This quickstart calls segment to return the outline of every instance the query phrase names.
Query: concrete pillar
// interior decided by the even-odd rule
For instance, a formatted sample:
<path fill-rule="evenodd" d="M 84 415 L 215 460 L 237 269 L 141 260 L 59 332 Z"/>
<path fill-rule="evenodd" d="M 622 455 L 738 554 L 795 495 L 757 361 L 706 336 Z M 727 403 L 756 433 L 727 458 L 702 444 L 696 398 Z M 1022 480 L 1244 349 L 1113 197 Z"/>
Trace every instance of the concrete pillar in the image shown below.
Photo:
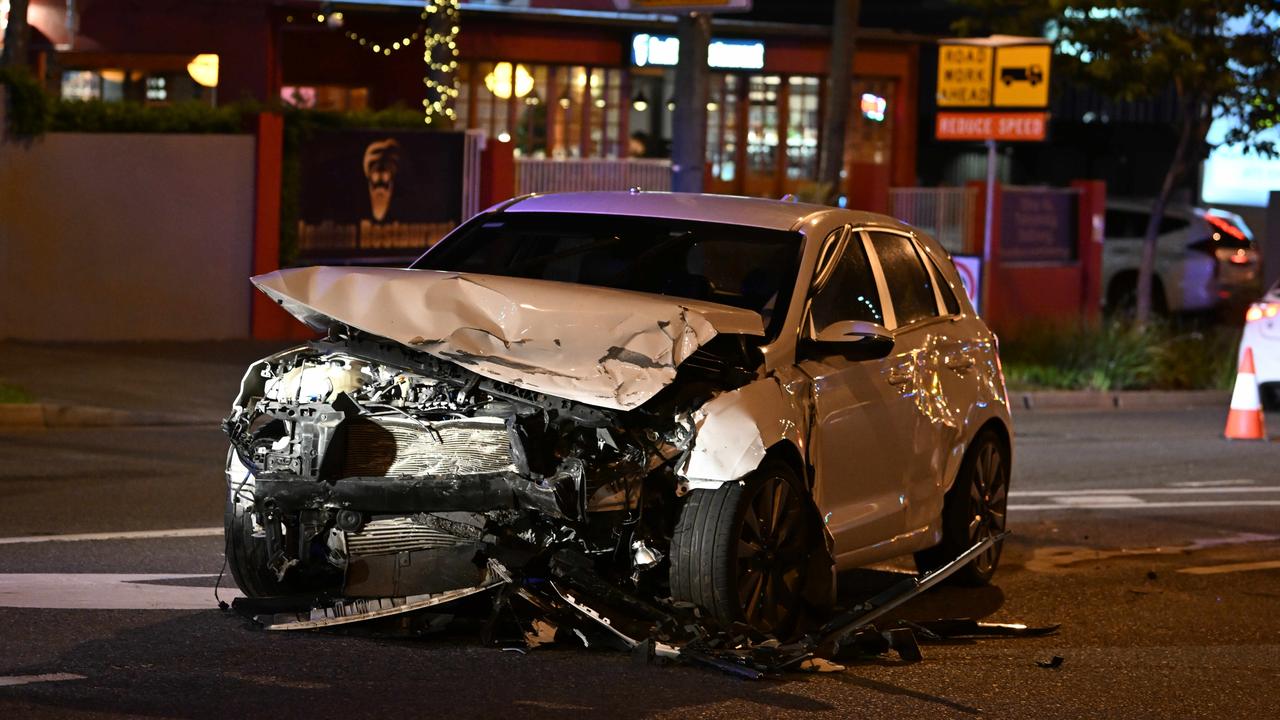
<path fill-rule="evenodd" d="M 703 192 L 707 113 L 706 106 L 709 87 L 709 74 L 707 61 L 710 38 L 710 14 L 693 13 L 678 20 L 679 56 L 676 74 L 675 108 L 673 113 L 672 146 L 672 189 L 677 192 Z"/>

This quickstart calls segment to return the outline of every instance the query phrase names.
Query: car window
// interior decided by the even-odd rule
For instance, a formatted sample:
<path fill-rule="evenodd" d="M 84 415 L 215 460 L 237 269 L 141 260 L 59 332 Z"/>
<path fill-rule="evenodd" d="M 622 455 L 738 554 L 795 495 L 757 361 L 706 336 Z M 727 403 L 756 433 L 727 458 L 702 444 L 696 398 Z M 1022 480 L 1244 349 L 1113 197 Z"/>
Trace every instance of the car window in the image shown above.
<path fill-rule="evenodd" d="M 938 286 L 940 295 L 941 295 L 947 315 L 956 315 L 960 314 L 960 305 L 949 283 L 945 280 L 945 276 L 942 272 L 937 262 L 933 256 L 927 255 L 930 266 L 933 272 L 933 277 Z"/>
<path fill-rule="evenodd" d="M 878 232 L 869 232 L 871 241 L 882 266 L 898 326 L 903 326 L 939 315 L 932 281 L 910 239 L 901 235 Z"/>
<path fill-rule="evenodd" d="M 1188 219 L 1166 215 L 1161 220 L 1159 231 L 1161 235 L 1185 229 L 1189 224 Z M 1145 235 L 1145 226 L 1143 229 L 1143 235 Z"/>
<path fill-rule="evenodd" d="M 499 214 L 452 234 L 413 263 L 412 268 L 466 272 L 576 283 L 710 301 L 755 311 L 761 314 L 772 336 L 777 334 L 797 275 L 802 238 L 799 233 L 738 225 L 657 218 L 565 213 L 516 213 Z"/>
<path fill-rule="evenodd" d="M 854 232 L 851 236 L 830 277 L 812 300 L 811 317 L 814 329 L 819 331 L 836 322 L 853 320 L 868 321 L 883 325 L 884 320 L 878 291 L 861 238 L 861 233 Z"/>
<path fill-rule="evenodd" d="M 1147 214 L 1138 212 L 1113 208 L 1106 211 L 1105 220 L 1105 236 L 1112 238 L 1134 238 L 1141 237 L 1145 234 Z"/>

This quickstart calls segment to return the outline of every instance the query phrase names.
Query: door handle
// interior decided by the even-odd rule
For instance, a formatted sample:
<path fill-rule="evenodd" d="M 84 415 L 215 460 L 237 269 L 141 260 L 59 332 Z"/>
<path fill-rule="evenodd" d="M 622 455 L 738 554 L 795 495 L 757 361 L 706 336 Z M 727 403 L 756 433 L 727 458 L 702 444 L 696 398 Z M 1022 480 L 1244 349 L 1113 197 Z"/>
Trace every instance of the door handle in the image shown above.
<path fill-rule="evenodd" d="M 962 355 L 947 360 L 946 365 L 948 368 L 958 372 L 963 372 L 973 367 L 975 363 L 974 358 L 968 355 Z"/>
<path fill-rule="evenodd" d="M 895 369 L 890 371 L 887 377 L 887 382 L 891 385 L 901 385 L 907 383 L 913 378 L 909 371 L 899 371 Z"/>

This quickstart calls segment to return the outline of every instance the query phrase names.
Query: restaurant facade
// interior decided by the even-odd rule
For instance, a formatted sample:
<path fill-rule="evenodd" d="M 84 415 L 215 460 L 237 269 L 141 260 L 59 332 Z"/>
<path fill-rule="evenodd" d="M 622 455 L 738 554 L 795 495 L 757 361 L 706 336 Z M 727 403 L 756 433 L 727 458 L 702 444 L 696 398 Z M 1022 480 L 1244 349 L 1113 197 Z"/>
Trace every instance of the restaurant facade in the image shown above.
<path fill-rule="evenodd" d="M 418 110 L 425 96 L 423 50 L 430 1 L 326 2 L 115 0 L 31 0 L 32 51 L 47 82 L 65 97 L 159 103 L 194 99 L 217 104 L 248 98 L 331 110 L 358 111 L 400 106 Z M 678 43 L 674 16 L 617 12 L 609 0 L 460 2 L 454 127 L 482 130 L 491 139 L 513 143 L 515 158 L 614 159 L 669 157 Z M 815 187 L 826 99 L 829 28 L 811 25 L 752 22 L 722 14 L 713 18 L 707 122 L 705 188 L 712 192 L 765 196 L 806 193 Z M 882 208 L 887 187 L 915 185 L 920 48 L 929 38 L 863 28 L 857 36 L 844 154 L 850 205 Z M 194 66 L 213 57 L 214 80 Z"/>

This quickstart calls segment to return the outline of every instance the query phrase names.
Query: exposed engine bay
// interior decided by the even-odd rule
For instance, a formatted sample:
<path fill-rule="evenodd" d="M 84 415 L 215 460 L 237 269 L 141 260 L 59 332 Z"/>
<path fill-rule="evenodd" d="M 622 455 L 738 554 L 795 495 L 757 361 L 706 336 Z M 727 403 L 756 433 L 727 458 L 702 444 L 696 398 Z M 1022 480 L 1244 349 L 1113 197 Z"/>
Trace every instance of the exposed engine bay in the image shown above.
<path fill-rule="evenodd" d="M 680 366 L 680 379 L 641 408 L 624 412 L 560 399 L 477 375 L 458 365 L 350 331 L 267 358 L 248 369 L 232 415 L 223 425 L 233 444 L 228 463 L 229 512 L 243 518 L 248 532 L 265 550 L 270 577 L 246 578 L 250 563 L 231 563 L 237 580 L 266 596 L 318 591 L 345 598 L 404 598 L 491 585 L 499 563 L 503 573 L 545 573 L 549 556 L 560 550 L 572 552 L 609 580 L 650 597 L 665 597 L 665 562 L 681 496 L 688 488 L 674 470 L 693 438 L 692 410 L 712 396 L 750 381 L 753 349 L 742 336 L 720 336 Z"/>

